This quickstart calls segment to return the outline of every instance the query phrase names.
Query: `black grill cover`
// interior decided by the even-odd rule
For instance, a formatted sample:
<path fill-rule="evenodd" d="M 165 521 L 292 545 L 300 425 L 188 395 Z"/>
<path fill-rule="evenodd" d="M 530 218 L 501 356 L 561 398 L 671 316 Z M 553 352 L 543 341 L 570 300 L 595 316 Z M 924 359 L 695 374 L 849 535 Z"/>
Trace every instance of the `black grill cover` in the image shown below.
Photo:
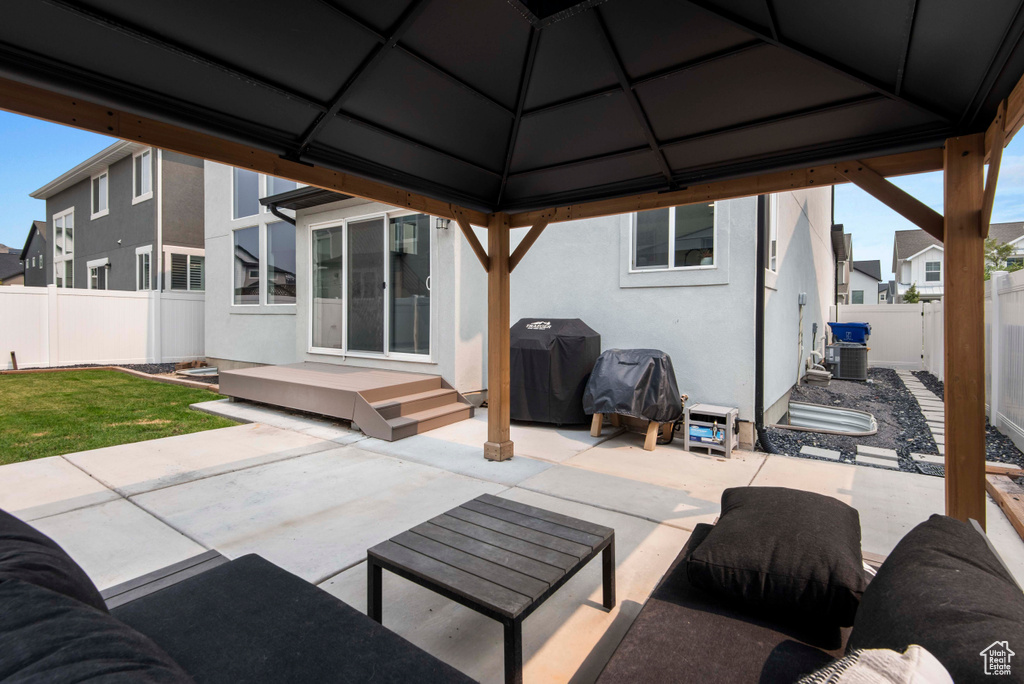
<path fill-rule="evenodd" d="M 617 413 L 658 422 L 671 422 L 679 419 L 682 414 L 682 403 L 671 359 L 667 354 L 659 350 L 647 349 L 612 349 L 601 354 L 594 367 L 584 394 L 583 407 L 586 414 L 603 413 Z"/>
<path fill-rule="evenodd" d="M 512 419 L 560 424 L 586 423 L 588 419 L 583 409 L 583 394 L 589 375 L 601 351 L 600 335 L 579 319 L 521 319 L 510 330 L 511 360 L 511 395 L 510 410 Z"/>

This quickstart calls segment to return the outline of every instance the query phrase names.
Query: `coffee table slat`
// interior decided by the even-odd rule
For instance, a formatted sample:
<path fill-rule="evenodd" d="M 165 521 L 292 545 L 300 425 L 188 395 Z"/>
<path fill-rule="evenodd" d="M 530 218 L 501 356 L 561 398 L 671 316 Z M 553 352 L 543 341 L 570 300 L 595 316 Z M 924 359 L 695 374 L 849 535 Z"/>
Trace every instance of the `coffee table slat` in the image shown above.
<path fill-rule="evenodd" d="M 470 538 L 490 544 L 560 569 L 566 571 L 575 566 L 579 561 L 578 557 L 520 539 L 445 514 L 430 520 L 432 524 L 458 533 Z"/>
<path fill-rule="evenodd" d="M 533 599 L 395 543 L 389 540 L 378 545 L 369 550 L 369 554 L 381 560 L 425 577 L 430 577 L 433 583 L 452 593 L 484 606 L 498 613 L 511 618 L 516 616 L 532 603 Z"/>
<path fill-rule="evenodd" d="M 565 574 L 564 570 L 502 548 L 485 543 L 431 523 L 425 523 L 415 527 L 412 531 L 430 539 L 544 582 L 548 585 L 552 584 Z"/>
<path fill-rule="evenodd" d="M 527 597 L 534 599 L 541 594 L 549 587 L 548 583 L 495 563 L 483 559 L 416 533 L 414 529 L 391 538 L 395 543 L 452 566 Z"/>
<path fill-rule="evenodd" d="M 601 537 L 568 527 L 536 518 L 514 511 L 474 500 L 466 503 L 462 507 L 508 522 L 575 542 L 592 548 L 604 540 Z"/>
<path fill-rule="evenodd" d="M 591 547 L 530 529 L 488 516 L 461 506 L 447 512 L 446 515 L 503 533 L 518 537 L 530 542 L 561 552 L 573 555 L 578 560 L 587 556 L 591 552 Z"/>
<path fill-rule="evenodd" d="M 479 501 L 514 511 L 536 518 L 595 535 L 603 539 L 609 538 L 614 532 L 611 528 L 518 502 L 488 494 L 484 494 L 476 499 Z"/>

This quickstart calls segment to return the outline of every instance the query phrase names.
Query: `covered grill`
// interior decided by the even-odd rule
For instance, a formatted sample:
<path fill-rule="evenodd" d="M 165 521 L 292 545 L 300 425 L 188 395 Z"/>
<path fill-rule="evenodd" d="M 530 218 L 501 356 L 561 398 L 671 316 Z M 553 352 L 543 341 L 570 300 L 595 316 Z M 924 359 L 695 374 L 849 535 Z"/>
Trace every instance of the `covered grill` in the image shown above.
<path fill-rule="evenodd" d="M 600 353 L 600 335 L 579 319 L 532 319 L 522 319 L 513 326 L 510 333 L 511 361 L 510 385 L 511 393 L 510 410 L 512 419 L 560 424 L 586 423 L 588 419 L 583 409 L 583 395 L 589 375 Z"/>
<path fill-rule="evenodd" d="M 677 421 L 682 416 L 682 402 L 671 359 L 664 351 L 650 349 L 612 349 L 601 354 L 593 369 L 584 394 L 583 407 L 586 414 L 622 414 L 661 423 Z"/>

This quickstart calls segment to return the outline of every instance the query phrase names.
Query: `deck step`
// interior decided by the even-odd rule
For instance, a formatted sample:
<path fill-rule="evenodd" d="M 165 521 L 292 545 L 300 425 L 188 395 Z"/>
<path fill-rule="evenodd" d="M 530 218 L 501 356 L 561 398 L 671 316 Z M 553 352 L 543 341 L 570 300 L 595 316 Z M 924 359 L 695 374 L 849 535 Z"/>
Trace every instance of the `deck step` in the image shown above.
<path fill-rule="evenodd" d="M 472 417 L 474 408 L 470 405 L 459 402 L 451 403 L 386 420 L 392 431 L 392 441 L 428 431 Z"/>
<path fill-rule="evenodd" d="M 458 394 L 455 389 L 445 388 L 439 388 L 378 401 L 370 404 L 385 420 L 413 414 L 430 409 L 436 408 L 458 402 Z"/>

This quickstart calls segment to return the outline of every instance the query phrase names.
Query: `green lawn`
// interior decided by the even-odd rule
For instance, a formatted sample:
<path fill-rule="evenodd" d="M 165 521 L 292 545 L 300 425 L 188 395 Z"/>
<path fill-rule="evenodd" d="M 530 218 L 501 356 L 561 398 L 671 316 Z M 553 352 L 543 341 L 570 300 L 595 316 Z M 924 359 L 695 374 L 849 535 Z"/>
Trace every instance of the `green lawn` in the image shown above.
<path fill-rule="evenodd" d="M 82 370 L 76 371 L 0 375 L 0 465 L 43 457 L 231 426 L 235 422 L 190 409 L 189 404 L 221 398 L 210 391 L 157 382 L 110 370 Z"/>

